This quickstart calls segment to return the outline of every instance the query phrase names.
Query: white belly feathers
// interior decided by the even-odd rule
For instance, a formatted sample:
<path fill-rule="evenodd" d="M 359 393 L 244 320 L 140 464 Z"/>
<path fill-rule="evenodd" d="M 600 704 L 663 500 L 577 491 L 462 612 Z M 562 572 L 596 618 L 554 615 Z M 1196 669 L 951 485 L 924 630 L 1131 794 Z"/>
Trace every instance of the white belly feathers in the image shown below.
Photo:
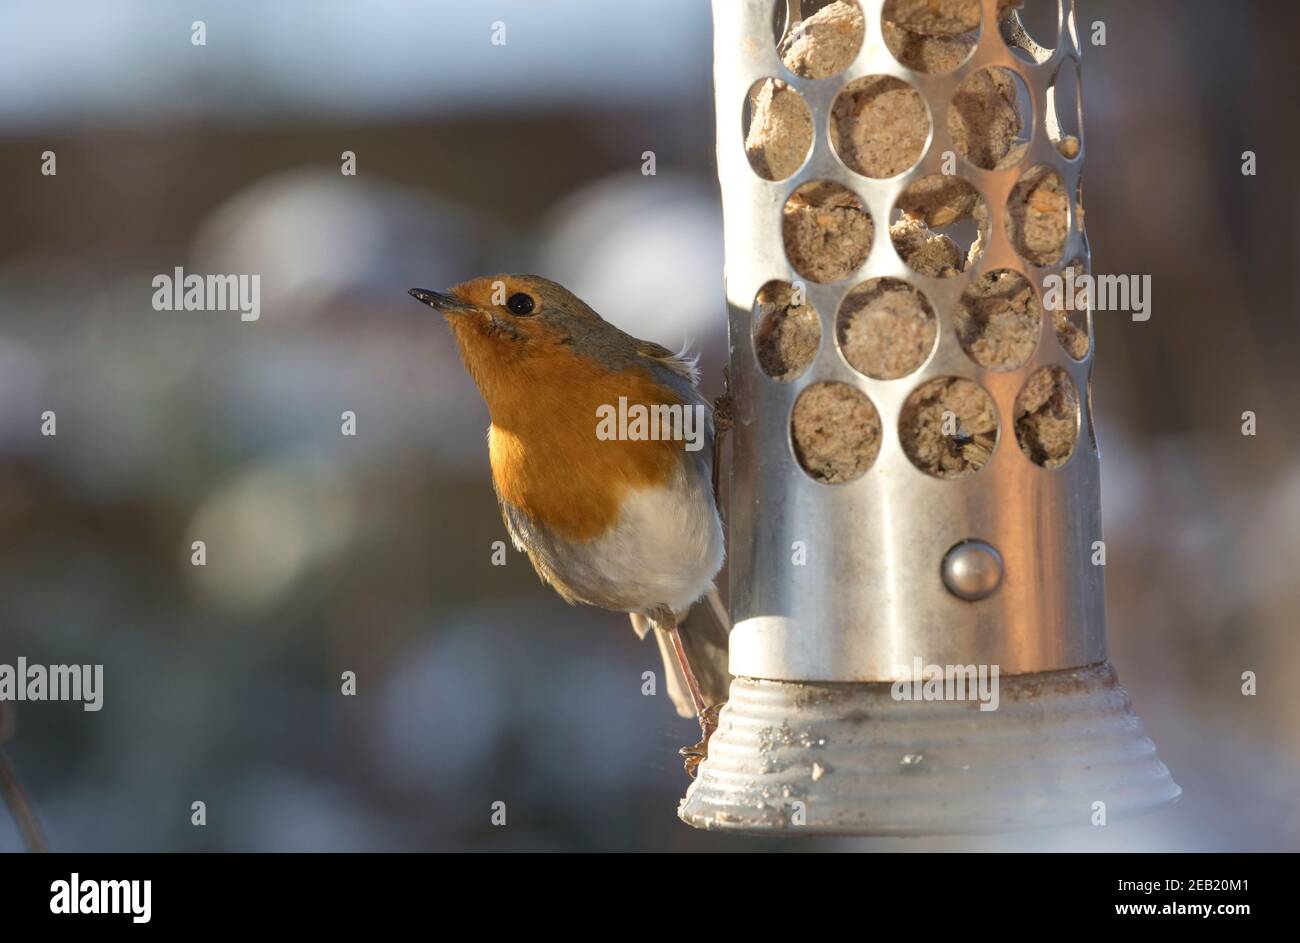
<path fill-rule="evenodd" d="M 642 612 L 664 604 L 680 614 L 704 594 L 725 559 L 723 535 L 708 479 L 681 466 L 665 485 L 632 491 L 624 498 L 617 523 L 602 536 L 586 541 L 571 541 L 553 537 L 508 504 L 502 504 L 516 547 L 530 550 L 539 572 L 567 598 L 617 611 Z"/>

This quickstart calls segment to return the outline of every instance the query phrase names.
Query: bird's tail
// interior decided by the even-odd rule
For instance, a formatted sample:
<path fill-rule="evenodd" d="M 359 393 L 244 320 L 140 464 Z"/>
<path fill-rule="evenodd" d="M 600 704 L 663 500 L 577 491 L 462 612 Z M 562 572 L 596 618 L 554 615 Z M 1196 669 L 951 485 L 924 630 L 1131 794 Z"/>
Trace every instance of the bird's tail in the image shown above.
<path fill-rule="evenodd" d="M 729 616 L 716 587 L 711 585 L 706 595 L 691 608 L 678 624 L 679 633 L 684 650 L 707 706 L 713 706 L 727 701 L 731 678 L 728 669 Z M 634 613 L 631 617 L 633 626 L 639 636 L 644 637 L 652 627 L 664 663 L 667 692 L 680 717 L 695 717 L 696 711 L 686 678 L 675 654 L 669 633 L 647 617 Z"/>

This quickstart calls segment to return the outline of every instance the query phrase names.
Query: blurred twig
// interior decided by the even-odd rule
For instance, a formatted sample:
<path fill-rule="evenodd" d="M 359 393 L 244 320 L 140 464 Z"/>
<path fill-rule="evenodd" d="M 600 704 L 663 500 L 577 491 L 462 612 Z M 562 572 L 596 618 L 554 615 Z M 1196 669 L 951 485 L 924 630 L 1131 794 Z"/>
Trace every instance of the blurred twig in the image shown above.
<path fill-rule="evenodd" d="M 27 850 L 31 852 L 47 852 L 48 848 L 37 817 L 20 784 L 6 753 L 0 748 L 0 796 L 18 827 Z M 12 708 L 6 703 L 0 700 L 0 744 L 4 743 L 12 734 L 14 727 Z"/>

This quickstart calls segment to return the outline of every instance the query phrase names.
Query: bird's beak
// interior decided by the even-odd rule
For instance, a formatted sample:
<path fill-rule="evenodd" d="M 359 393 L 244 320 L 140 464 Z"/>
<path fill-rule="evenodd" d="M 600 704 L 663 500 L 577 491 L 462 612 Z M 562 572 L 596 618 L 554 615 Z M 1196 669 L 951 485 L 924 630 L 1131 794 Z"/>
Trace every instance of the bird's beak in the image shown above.
<path fill-rule="evenodd" d="M 417 300 L 444 313 L 473 310 L 474 306 L 465 302 L 453 295 L 425 289 L 411 288 L 408 293 Z"/>

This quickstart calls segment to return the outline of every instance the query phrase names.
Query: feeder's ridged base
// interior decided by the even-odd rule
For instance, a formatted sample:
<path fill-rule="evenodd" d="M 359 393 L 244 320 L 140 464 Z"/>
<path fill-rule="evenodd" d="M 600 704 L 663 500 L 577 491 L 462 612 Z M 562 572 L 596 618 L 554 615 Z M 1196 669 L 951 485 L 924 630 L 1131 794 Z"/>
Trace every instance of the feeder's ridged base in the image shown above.
<path fill-rule="evenodd" d="M 706 759 L 678 811 L 681 818 L 694 827 L 770 834 L 915 835 L 992 832 L 1055 825 L 1092 825 L 1096 802 L 1104 802 L 1107 821 L 1171 803 L 1180 795 L 1108 662 L 1079 669 L 999 678 L 998 709 L 981 712 L 974 701 L 895 701 L 889 683 L 795 683 L 736 678 Z"/>

